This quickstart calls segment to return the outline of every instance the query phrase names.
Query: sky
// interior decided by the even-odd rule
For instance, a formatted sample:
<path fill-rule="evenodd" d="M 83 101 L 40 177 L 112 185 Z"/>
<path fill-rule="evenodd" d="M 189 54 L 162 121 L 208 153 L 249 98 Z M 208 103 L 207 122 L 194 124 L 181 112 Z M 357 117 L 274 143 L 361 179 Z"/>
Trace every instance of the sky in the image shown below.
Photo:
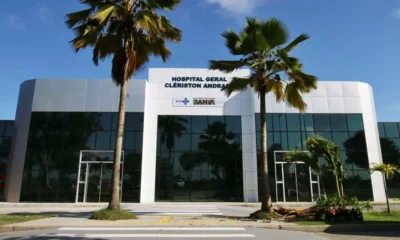
<path fill-rule="evenodd" d="M 379 121 L 400 121 L 400 36 L 400 0 L 183 0 L 175 11 L 166 14 L 173 24 L 183 31 L 183 41 L 178 44 L 170 44 L 173 55 L 166 64 L 159 59 L 153 59 L 146 67 L 187 68 L 207 68 L 209 59 L 219 60 L 234 59 L 226 48 L 221 33 L 228 28 L 238 31 L 244 26 L 245 18 L 249 16 L 265 20 L 275 16 L 287 25 L 292 39 L 304 32 L 312 36 L 292 53 L 304 63 L 304 70 L 308 73 L 318 76 L 320 80 L 360 81 L 369 83 L 374 89 L 375 104 Z M 14 119 L 20 84 L 25 80 L 37 78 L 64 78 L 109 79 L 111 67 L 109 59 L 95 67 L 92 62 L 91 49 L 87 49 L 76 54 L 68 43 L 74 36 L 64 23 L 66 13 L 82 10 L 86 7 L 77 0 L 58 1 L 52 0 L 14 0 L 3 2 L 0 12 L 0 119 Z M 147 79 L 148 71 L 145 69 L 136 75 L 134 79 Z"/>

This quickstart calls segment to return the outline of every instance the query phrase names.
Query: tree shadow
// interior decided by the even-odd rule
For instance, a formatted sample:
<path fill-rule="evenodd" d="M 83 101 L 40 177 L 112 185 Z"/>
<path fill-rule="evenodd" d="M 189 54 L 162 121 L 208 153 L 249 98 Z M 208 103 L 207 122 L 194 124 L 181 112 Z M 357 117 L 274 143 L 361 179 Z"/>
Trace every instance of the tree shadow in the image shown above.
<path fill-rule="evenodd" d="M 352 236 L 358 236 L 381 237 L 400 237 L 400 222 L 394 222 L 386 221 L 388 222 L 376 221 L 367 221 L 369 222 L 355 223 L 336 223 L 331 225 L 326 228 L 324 232 L 331 234 L 340 234 L 340 235 L 344 234 Z"/>
<path fill-rule="evenodd" d="M 6 215 L 11 215 L 15 216 L 22 215 L 26 216 L 43 215 L 48 215 L 56 217 L 78 218 L 89 218 L 94 212 L 95 211 L 81 212 L 54 211 L 44 211 L 40 212 L 19 212 L 9 213 Z"/>
<path fill-rule="evenodd" d="M 76 237 L 57 236 L 56 234 L 48 234 L 45 236 L 37 236 L 33 235 L 20 237 L 16 237 L 2 238 L 5 240 L 19 240 L 28 239 L 47 240 L 52 240 L 56 239 L 61 240 L 66 239 L 70 239 L 91 240 L 108 240 L 105 238 L 90 238 L 80 237 L 79 235 Z"/>

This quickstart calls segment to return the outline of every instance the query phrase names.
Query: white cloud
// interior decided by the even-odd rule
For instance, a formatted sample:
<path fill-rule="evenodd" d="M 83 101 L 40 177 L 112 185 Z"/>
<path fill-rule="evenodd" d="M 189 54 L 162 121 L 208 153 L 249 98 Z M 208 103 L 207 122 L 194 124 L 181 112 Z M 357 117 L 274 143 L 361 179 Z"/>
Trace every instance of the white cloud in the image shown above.
<path fill-rule="evenodd" d="M 392 13 L 391 16 L 395 18 L 400 18 L 400 8 L 397 8 L 399 9 L 395 9 Z"/>
<path fill-rule="evenodd" d="M 10 14 L 0 13 L 0 21 L 2 24 L 3 25 L 10 28 L 18 30 L 22 30 L 25 29 L 25 26 L 23 21 L 22 18 L 17 15 L 13 14 Z"/>
<path fill-rule="evenodd" d="M 53 23 L 53 19 L 51 10 L 46 6 L 48 5 L 42 4 L 37 4 L 35 8 L 36 16 L 39 17 L 40 21 L 45 24 L 51 24 Z"/>
<path fill-rule="evenodd" d="M 268 1 L 269 0 L 204 0 L 209 4 L 217 4 L 221 7 L 220 8 L 227 12 L 232 13 L 239 14 L 243 15 L 252 13 L 255 8 L 259 6 Z"/>

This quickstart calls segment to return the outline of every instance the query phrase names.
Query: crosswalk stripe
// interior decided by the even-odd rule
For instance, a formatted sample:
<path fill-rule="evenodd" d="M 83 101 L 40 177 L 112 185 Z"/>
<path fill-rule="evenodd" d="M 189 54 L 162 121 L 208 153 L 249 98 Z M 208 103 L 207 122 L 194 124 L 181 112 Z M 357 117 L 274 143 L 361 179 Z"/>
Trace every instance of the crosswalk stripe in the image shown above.
<path fill-rule="evenodd" d="M 240 227 L 63 227 L 58 229 L 60 231 L 245 231 L 245 229 Z"/>
<path fill-rule="evenodd" d="M 252 238 L 256 237 L 252 234 L 43 234 L 39 237 L 59 237 L 80 238 Z"/>

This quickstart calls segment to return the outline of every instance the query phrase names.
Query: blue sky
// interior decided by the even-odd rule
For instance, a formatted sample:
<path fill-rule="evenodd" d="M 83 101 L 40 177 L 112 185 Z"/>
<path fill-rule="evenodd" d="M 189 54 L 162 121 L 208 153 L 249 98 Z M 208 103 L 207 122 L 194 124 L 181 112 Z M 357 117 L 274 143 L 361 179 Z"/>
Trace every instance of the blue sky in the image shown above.
<path fill-rule="evenodd" d="M 246 16 L 253 16 L 265 19 L 276 17 L 282 20 L 288 27 L 293 38 L 303 32 L 310 34 L 312 38 L 300 46 L 292 53 L 303 61 L 305 70 L 317 76 L 322 80 L 342 80 L 367 82 L 374 88 L 375 100 L 379 121 L 400 121 L 400 102 L 399 98 L 400 78 L 400 1 L 396 0 L 184 0 L 176 11 L 167 14 L 173 23 L 185 32 L 181 44 L 171 46 L 174 56 L 165 64 L 157 59 L 151 61 L 147 67 L 207 68 L 209 59 L 231 59 L 220 34 L 228 27 L 238 30 L 242 27 Z M 64 23 L 66 13 L 84 9 L 78 0 L 57 1 L 51 0 L 14 0 L 4 2 L 0 11 L 0 119 L 14 119 L 20 82 L 28 79 L 37 78 L 110 78 L 110 62 L 106 61 L 97 68 L 91 63 L 91 49 L 75 54 L 67 42 L 73 38 L 73 34 L 66 27 Z M 147 69 L 137 74 L 136 78 L 147 78 Z"/>

